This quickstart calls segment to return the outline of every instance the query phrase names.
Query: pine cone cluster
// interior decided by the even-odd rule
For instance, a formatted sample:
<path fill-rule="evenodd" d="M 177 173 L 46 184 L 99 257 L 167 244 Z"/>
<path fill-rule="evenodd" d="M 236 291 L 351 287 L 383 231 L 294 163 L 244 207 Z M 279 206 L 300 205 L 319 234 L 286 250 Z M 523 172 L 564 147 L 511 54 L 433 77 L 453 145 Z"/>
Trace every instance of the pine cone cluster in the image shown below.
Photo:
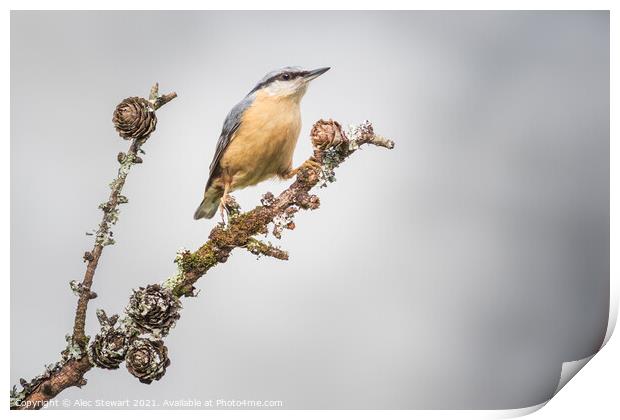
<path fill-rule="evenodd" d="M 317 149 L 321 150 L 325 150 L 329 148 L 338 146 L 347 140 L 342 133 L 342 129 L 339 123 L 330 119 L 331 120 L 320 120 L 315 123 L 311 131 L 311 138 L 313 146 Z"/>
<path fill-rule="evenodd" d="M 122 138 L 129 140 L 148 137 L 156 128 L 157 119 L 155 113 L 150 104 L 147 100 L 139 97 L 131 97 L 123 100 L 116 108 L 113 114 L 113 123 L 117 131 Z"/>
<path fill-rule="evenodd" d="M 149 384 L 154 380 L 158 380 L 165 375 L 166 369 L 171 363 L 167 356 L 167 348 L 161 340 L 153 340 L 146 338 L 136 338 L 131 342 L 127 351 L 125 360 L 128 371 L 143 383 Z"/>
<path fill-rule="evenodd" d="M 129 300 L 129 304 L 126 311 L 137 327 L 145 332 L 151 333 L 157 336 L 166 336 L 180 316 L 179 312 L 181 308 L 180 300 L 172 294 L 169 290 L 163 288 L 157 284 L 149 285 L 145 288 L 141 287 L 133 293 Z"/>

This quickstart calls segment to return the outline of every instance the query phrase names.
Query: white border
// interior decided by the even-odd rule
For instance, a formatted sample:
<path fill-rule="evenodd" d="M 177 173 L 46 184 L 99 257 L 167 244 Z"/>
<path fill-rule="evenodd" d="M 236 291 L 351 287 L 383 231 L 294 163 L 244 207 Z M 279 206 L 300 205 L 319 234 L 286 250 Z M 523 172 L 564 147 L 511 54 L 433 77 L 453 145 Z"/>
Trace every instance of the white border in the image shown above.
<path fill-rule="evenodd" d="M 533 415 L 539 418 L 582 418 L 586 415 L 596 418 L 607 418 L 619 412 L 616 393 L 618 380 L 611 372 L 618 373 L 620 347 L 616 339 L 587 365 L 577 381 L 572 381 L 549 403 L 549 407 Z M 351 2 L 336 0 L 316 0 L 301 2 L 298 7 L 290 1 L 263 0 L 259 2 L 247 0 L 206 2 L 197 0 L 178 0 L 174 1 L 152 0 L 145 2 L 125 0 L 91 1 L 87 3 L 76 1 L 39 1 L 8 1 L 9 10 L 48 10 L 53 2 L 53 10 L 228 10 L 255 9 L 349 10 Z M 359 0 L 354 3 L 357 8 L 367 10 L 405 9 L 414 10 L 610 10 L 611 28 L 611 75 L 617 74 L 618 66 L 618 7 L 614 1 L 560 1 L 544 0 L 502 1 L 409 1 L 383 0 L 379 2 Z M 546 404 L 518 410 L 478 411 L 356 411 L 347 413 L 359 418 L 447 418 L 504 418 L 527 414 Z M 250 415 L 254 418 L 306 418 L 318 416 L 340 417 L 345 411 L 236 411 L 175 411 L 173 415 L 237 418 Z M 611 156 L 611 191 L 610 202 L 612 215 L 620 214 L 617 195 L 618 183 L 618 159 L 616 103 L 618 96 L 618 86 L 612 75 L 611 82 Z M 615 326 L 618 312 L 618 278 L 620 273 L 614 256 L 618 255 L 618 224 L 612 216 L 610 252 L 611 257 L 610 278 L 611 295 L 609 327 L 605 341 L 607 343 Z M 2 144 L 2 197 L 9 198 L 10 186 L 10 113 L 10 93 L 2 103 L 2 115 L 6 137 Z M 3 237 L 1 259 L 4 271 L 5 287 L 9 289 L 10 216 L 8 203 L 0 206 Z M 10 49 L 10 16 L 7 9 L 2 19 L 4 56 L 8 57 Z M 54 417 L 83 416 L 83 411 L 48 411 L 47 415 Z M 8 327 L 10 310 L 10 291 L 6 290 L 4 297 L 4 325 Z M 5 378 L 9 377 L 8 363 L 10 346 L 1 346 Z M 3 67 L 5 92 L 10 92 L 10 75 L 8 64 Z M 101 417 L 110 416 L 110 411 L 89 411 L 89 416 Z M 7 330 L 4 337 L 10 337 Z M 576 366 L 578 362 L 566 366 Z"/>
<path fill-rule="evenodd" d="M 384 0 L 380 1 L 366 0 L 359 0 L 354 3 L 355 8 L 350 7 L 352 2 L 344 0 L 315 0 L 297 3 L 284 0 L 264 0 L 260 2 L 249 0 L 233 0 L 225 1 L 219 0 L 207 2 L 199 0 L 151 0 L 147 2 L 136 0 L 110 0 L 106 1 L 96 0 L 87 3 L 76 0 L 58 0 L 54 1 L 38 0 L 8 0 L 9 9 L 16 10 L 614 10 L 614 0 L 593 0 L 589 1 L 567 0 L 505 0 L 500 2 L 491 0 L 438 0 L 434 1 L 410 0 Z M 50 8 L 51 2 L 55 7 Z"/>

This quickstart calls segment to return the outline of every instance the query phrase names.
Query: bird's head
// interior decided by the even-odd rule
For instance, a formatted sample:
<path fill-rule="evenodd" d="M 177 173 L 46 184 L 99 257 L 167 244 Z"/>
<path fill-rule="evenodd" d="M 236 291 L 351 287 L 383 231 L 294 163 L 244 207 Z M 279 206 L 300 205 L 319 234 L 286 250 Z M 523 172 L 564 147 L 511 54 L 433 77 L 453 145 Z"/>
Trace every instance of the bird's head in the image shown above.
<path fill-rule="evenodd" d="M 325 67 L 312 70 L 306 70 L 299 67 L 286 67 L 270 72 L 261 79 L 249 94 L 261 91 L 270 96 L 293 97 L 300 99 L 305 94 L 307 87 L 310 82 L 330 69 L 329 67 Z"/>

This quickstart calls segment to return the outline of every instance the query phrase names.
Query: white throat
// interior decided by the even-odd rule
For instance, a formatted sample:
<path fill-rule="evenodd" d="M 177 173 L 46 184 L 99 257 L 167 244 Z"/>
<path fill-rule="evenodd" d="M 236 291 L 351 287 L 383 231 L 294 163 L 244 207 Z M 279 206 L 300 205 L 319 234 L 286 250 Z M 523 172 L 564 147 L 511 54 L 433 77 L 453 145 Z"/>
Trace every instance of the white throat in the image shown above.
<path fill-rule="evenodd" d="M 274 81 L 264 88 L 265 93 L 271 96 L 294 98 L 299 101 L 305 94 L 307 89 L 307 85 L 303 79 L 297 79 L 290 81 L 284 81 L 278 80 Z"/>

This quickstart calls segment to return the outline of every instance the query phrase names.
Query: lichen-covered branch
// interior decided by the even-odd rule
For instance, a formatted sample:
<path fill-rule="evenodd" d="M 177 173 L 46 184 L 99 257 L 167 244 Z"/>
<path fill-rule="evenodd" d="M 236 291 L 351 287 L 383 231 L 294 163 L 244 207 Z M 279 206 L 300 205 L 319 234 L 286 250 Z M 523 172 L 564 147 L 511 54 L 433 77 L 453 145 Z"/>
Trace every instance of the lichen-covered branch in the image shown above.
<path fill-rule="evenodd" d="M 375 134 L 372 125 L 367 121 L 344 131 L 338 122 L 321 120 L 312 127 L 311 136 L 314 151 L 310 159 L 314 164 L 305 166 L 291 185 L 276 197 L 271 193 L 266 193 L 261 200 L 261 205 L 243 214 L 234 200 L 227 204 L 229 216 L 228 224 L 222 223 L 213 228 L 206 243 L 196 251 L 180 250 L 176 255 L 177 273 L 160 284 L 151 284 L 134 291 L 122 317 L 115 316 L 109 317 L 101 310 L 97 311 L 101 329 L 89 345 L 87 358 L 82 354 L 63 356 L 64 362 L 49 368 L 43 376 L 23 385 L 20 395 L 14 390 L 12 397 L 22 403 L 22 408 L 41 408 L 34 402 L 45 402 L 69 386 L 80 386 L 84 384 L 83 374 L 94 365 L 106 369 L 116 369 L 124 361 L 129 372 L 143 383 L 150 383 L 163 377 L 169 364 L 168 351 L 163 341 L 180 317 L 181 298 L 196 296 L 195 282 L 215 265 L 226 262 L 234 249 L 242 248 L 258 256 L 268 256 L 283 260 L 288 260 L 289 253 L 257 237 L 271 233 L 279 240 L 284 230 L 295 229 L 294 216 L 299 210 L 316 210 L 320 204 L 319 198 L 309 192 L 314 186 L 324 187 L 335 180 L 335 169 L 347 158 L 366 144 L 392 149 L 395 145 L 392 141 Z M 78 287 L 80 295 L 92 297 L 89 284 L 86 289 L 83 283 Z"/>
<path fill-rule="evenodd" d="M 245 247 L 248 251 L 255 255 L 259 257 L 263 255 L 272 257 L 277 259 L 284 260 L 288 260 L 288 252 L 285 251 L 276 246 L 272 245 L 270 242 L 266 243 L 254 238 L 250 238 L 247 243 Z"/>
<path fill-rule="evenodd" d="M 72 339 L 74 344 L 85 350 L 89 340 L 85 335 L 85 319 L 89 301 L 97 296 L 91 289 L 94 275 L 104 247 L 115 243 L 111 227 L 118 221 L 119 205 L 128 202 L 127 198 L 121 194 L 131 167 L 135 164 L 142 163 L 142 159 L 139 155 L 141 148 L 155 129 L 157 121 L 155 111 L 176 97 L 176 92 L 160 96 L 158 91 L 159 87 L 157 83 L 151 89 L 148 100 L 136 97 L 125 99 L 116 109 L 113 116 L 113 121 L 120 136 L 131 141 L 128 152 L 118 154 L 117 159 L 120 165 L 117 176 L 110 184 L 111 191 L 107 202 L 101 203 L 99 207 L 103 212 L 103 216 L 95 235 L 95 243 L 92 251 L 85 253 L 84 259 L 87 263 L 86 271 L 82 282 L 77 287 L 79 298 L 75 318 Z M 72 290 L 77 290 L 73 283 Z"/>
<path fill-rule="evenodd" d="M 104 248 L 115 243 L 111 228 L 118 221 L 119 206 L 128 202 L 127 198 L 121 194 L 132 165 L 142 163 L 142 159 L 139 155 L 142 151 L 142 147 L 155 129 L 157 121 L 155 111 L 176 97 L 176 92 L 160 96 L 158 91 L 159 87 L 156 83 L 151 89 L 148 100 L 137 97 L 127 98 L 118 105 L 113 114 L 113 121 L 116 129 L 121 137 L 131 142 L 127 153 L 119 152 L 117 159 L 120 165 L 116 177 L 110 184 L 110 194 L 107 201 L 98 205 L 103 213 L 102 219 L 96 231 L 87 233 L 95 238 L 92 250 L 85 252 L 83 258 L 87 265 L 83 279 L 79 284 L 76 280 L 70 282 L 70 287 L 78 297 L 72 335 L 67 336 L 67 347 L 62 353 L 62 360 L 47 367 L 44 373 L 30 381 L 20 380 L 22 391 L 18 393 L 15 386 L 11 394 L 11 408 L 41 408 L 45 402 L 69 386 L 80 386 L 85 384 L 84 374 L 91 366 L 87 353 L 90 338 L 85 333 L 85 322 L 89 301 L 97 297 L 96 293 L 91 290 L 95 273 Z"/>
<path fill-rule="evenodd" d="M 257 239 L 256 235 L 266 235 L 270 230 L 276 238 L 280 237 L 283 229 L 295 229 L 294 216 L 300 210 L 312 210 L 318 208 L 320 204 L 319 197 L 308 192 L 315 186 L 324 186 L 335 180 L 334 171 L 343 161 L 365 144 L 369 144 L 390 149 L 394 148 L 394 142 L 375 134 L 372 125 L 367 121 L 344 131 L 338 122 L 321 120 L 312 127 L 311 135 L 314 151 L 310 159 L 319 164 L 317 169 L 312 165 L 307 165 L 298 175 L 296 180 L 276 198 L 271 192 L 264 195 L 259 206 L 245 213 L 232 212 L 227 225 L 220 224 L 211 231 L 208 241 L 194 252 L 182 251 L 177 256 L 178 273 L 164 282 L 164 286 L 172 291 L 177 297 L 194 295 L 194 283 L 210 269 L 219 263 L 225 262 L 235 248 L 244 248 L 255 254 L 271 256 L 282 259 L 288 259 L 287 253 Z"/>

